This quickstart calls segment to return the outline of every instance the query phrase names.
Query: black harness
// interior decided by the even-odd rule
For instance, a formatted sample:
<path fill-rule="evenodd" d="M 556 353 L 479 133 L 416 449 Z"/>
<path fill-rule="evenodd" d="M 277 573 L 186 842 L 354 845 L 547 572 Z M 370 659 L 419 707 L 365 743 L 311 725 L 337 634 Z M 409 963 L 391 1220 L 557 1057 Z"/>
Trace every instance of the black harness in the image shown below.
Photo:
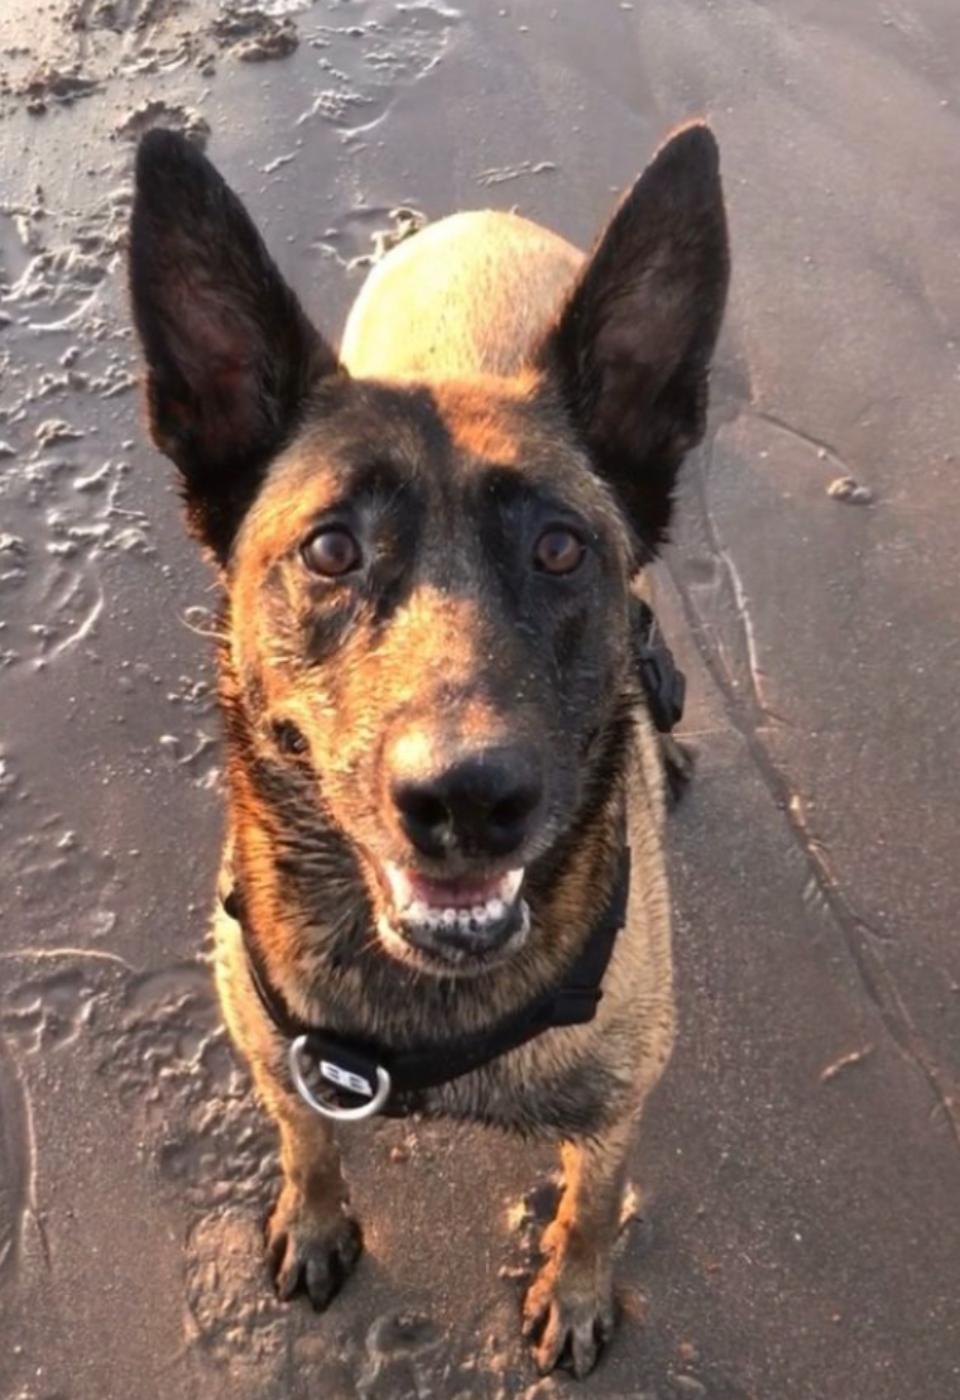
<path fill-rule="evenodd" d="M 289 1071 L 297 1091 L 317 1112 L 334 1119 L 358 1119 L 374 1115 L 401 1116 L 417 1110 L 426 1091 L 470 1073 L 553 1028 L 582 1024 L 593 1020 L 602 994 L 602 982 L 618 935 L 626 919 L 630 878 L 630 850 L 624 843 L 614 885 L 606 905 L 560 985 L 544 993 L 483 1032 L 436 1044 L 397 1050 L 370 1041 L 342 1036 L 305 1022 L 295 1014 L 270 979 L 261 950 L 245 913 L 241 893 L 235 886 L 221 901 L 226 914 L 239 923 L 251 978 L 264 1012 L 287 1042 Z M 651 608 L 635 599 L 632 640 L 636 667 L 656 728 L 667 733 L 682 715 L 685 682 L 660 634 Z"/>
<path fill-rule="evenodd" d="M 670 733 L 683 715 L 686 687 L 685 675 L 677 666 L 664 638 L 652 609 L 645 601 L 634 597 L 631 602 L 631 646 L 634 665 L 652 720 L 660 733 Z"/>

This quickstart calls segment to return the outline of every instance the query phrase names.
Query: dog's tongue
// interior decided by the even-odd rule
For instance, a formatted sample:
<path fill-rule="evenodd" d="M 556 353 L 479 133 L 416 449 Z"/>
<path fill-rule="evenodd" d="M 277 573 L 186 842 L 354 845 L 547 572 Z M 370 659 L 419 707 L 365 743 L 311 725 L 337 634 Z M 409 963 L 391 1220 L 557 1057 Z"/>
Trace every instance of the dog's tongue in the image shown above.
<path fill-rule="evenodd" d="M 475 906 L 497 896 L 504 879 L 500 876 L 479 880 L 464 879 L 445 881 L 435 880 L 412 873 L 410 879 L 413 897 L 430 906 L 451 907 L 457 908 Z"/>

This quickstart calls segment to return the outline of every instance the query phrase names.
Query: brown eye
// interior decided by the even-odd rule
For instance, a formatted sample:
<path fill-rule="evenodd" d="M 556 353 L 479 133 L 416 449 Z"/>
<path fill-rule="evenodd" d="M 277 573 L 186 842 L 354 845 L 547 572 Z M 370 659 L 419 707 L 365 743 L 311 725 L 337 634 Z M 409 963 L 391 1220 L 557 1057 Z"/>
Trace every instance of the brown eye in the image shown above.
<path fill-rule="evenodd" d="M 356 569 L 360 565 L 361 555 L 359 544 L 351 532 L 343 526 L 327 526 L 318 530 L 305 541 L 301 548 L 301 555 L 306 566 L 312 573 L 330 578 L 338 578 Z"/>
<path fill-rule="evenodd" d="M 586 550 L 582 539 L 573 531 L 564 527 L 554 527 L 545 531 L 541 536 L 536 546 L 534 558 L 536 567 L 545 572 L 555 575 L 570 574 L 578 568 L 584 557 Z"/>

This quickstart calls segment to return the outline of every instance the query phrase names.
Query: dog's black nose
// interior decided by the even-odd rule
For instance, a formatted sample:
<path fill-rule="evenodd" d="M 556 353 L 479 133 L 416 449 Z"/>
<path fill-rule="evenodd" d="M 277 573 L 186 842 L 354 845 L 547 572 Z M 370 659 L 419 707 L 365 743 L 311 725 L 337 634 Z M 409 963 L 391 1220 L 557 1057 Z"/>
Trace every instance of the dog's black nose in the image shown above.
<path fill-rule="evenodd" d="M 407 769 L 399 753 L 392 766 L 391 793 L 403 829 L 418 852 L 438 859 L 454 851 L 470 856 L 504 857 L 519 848 L 528 834 L 542 798 L 543 787 L 538 756 L 531 747 L 518 744 L 470 751 L 441 769 L 427 774 L 416 764 Z"/>

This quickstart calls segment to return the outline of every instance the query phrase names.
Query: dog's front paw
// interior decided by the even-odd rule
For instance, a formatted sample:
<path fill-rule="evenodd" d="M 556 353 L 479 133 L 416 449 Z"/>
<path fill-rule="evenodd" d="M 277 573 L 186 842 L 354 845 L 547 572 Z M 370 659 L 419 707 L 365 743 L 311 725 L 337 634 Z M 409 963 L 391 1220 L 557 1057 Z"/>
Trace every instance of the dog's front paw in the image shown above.
<path fill-rule="evenodd" d="M 595 1270 L 584 1271 L 564 1264 L 562 1257 L 546 1264 L 534 1280 L 526 1295 L 523 1314 L 524 1334 L 533 1344 L 534 1361 L 542 1375 L 563 1364 L 578 1378 L 583 1378 L 593 1369 L 604 1345 L 612 1335 L 615 1320 L 612 1287 L 608 1277 L 598 1282 Z"/>
<path fill-rule="evenodd" d="M 283 1191 L 267 1226 L 267 1258 L 277 1295 L 283 1301 L 287 1301 L 300 1291 L 305 1292 L 317 1312 L 326 1308 L 354 1267 L 362 1250 L 362 1232 L 357 1219 L 339 1207 L 321 1213 L 304 1203 L 292 1204 Z"/>

